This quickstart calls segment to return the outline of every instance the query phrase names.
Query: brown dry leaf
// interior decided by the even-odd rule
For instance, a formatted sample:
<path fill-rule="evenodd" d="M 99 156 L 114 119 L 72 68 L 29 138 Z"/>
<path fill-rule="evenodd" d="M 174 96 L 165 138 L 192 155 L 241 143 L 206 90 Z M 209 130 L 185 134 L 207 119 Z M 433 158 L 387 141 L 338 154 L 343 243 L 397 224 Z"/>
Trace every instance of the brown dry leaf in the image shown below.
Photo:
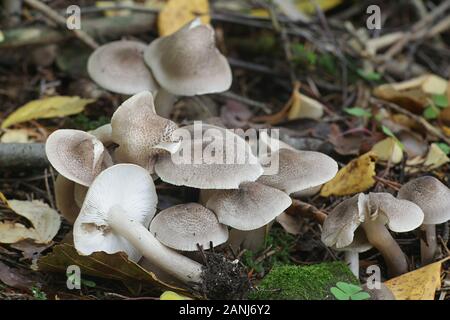
<path fill-rule="evenodd" d="M 114 254 L 107 254 L 103 252 L 97 252 L 87 256 L 80 256 L 72 245 L 68 244 L 61 244 L 53 247 L 53 251 L 45 256 L 41 257 L 38 261 L 39 270 L 50 272 L 59 272 L 66 273 L 67 267 L 71 265 L 75 265 L 79 266 L 81 270 L 81 274 L 85 274 L 96 277 L 121 281 L 125 284 L 133 285 L 140 282 L 153 286 L 162 290 L 170 290 L 183 293 L 187 293 L 185 289 L 173 286 L 158 279 L 155 274 L 144 269 L 137 264 L 127 259 L 127 255 L 121 252 Z"/>
<path fill-rule="evenodd" d="M 209 0 L 169 0 L 160 13 L 158 17 L 158 29 L 160 36 L 166 36 L 172 34 L 197 17 L 200 17 L 203 24 L 210 24 L 209 7 Z"/>
<path fill-rule="evenodd" d="M 397 300 L 434 300 L 436 290 L 440 289 L 441 283 L 441 275 L 442 263 L 448 260 L 450 257 L 444 259 L 416 270 L 386 281 L 385 284 L 394 294 Z"/>
<path fill-rule="evenodd" d="M 27 239 L 32 239 L 36 243 L 43 244 L 50 243 L 59 230 L 61 222 L 60 217 L 57 211 L 51 208 L 46 204 L 37 200 L 30 201 L 10 200 L 7 201 L 3 194 L 0 193 L 0 201 L 17 215 L 24 217 L 29 220 L 33 227 L 28 229 L 24 224 L 8 221 L 0 222 L 0 243 L 5 243 L 12 244 Z"/>
<path fill-rule="evenodd" d="M 350 162 L 337 173 L 335 177 L 324 185 L 321 190 L 320 195 L 324 197 L 333 195 L 338 196 L 352 195 L 357 193 L 366 191 L 375 184 L 375 164 L 377 157 L 373 152 L 369 152 L 355 159 Z"/>
<path fill-rule="evenodd" d="M 288 120 L 300 119 L 305 118 L 314 119 L 318 120 L 323 116 L 324 108 L 323 104 L 309 97 L 301 94 L 298 90 L 293 92 L 293 100 L 290 109 L 288 113 Z"/>
<path fill-rule="evenodd" d="M 442 126 L 442 131 L 443 131 L 445 135 L 450 137 L 450 127 L 444 126 Z"/>
<path fill-rule="evenodd" d="M 403 158 L 403 151 L 399 144 L 396 140 L 391 137 L 389 137 L 377 143 L 373 146 L 372 151 L 377 157 L 380 160 L 385 161 L 389 161 L 392 163 L 397 164 L 401 162 Z"/>
<path fill-rule="evenodd" d="M 12 268 L 8 266 L 0 261 L 0 283 L 3 283 L 11 287 L 23 290 L 27 290 L 28 289 L 35 284 L 35 281 L 29 277 L 23 274 L 20 269 L 16 268 Z"/>

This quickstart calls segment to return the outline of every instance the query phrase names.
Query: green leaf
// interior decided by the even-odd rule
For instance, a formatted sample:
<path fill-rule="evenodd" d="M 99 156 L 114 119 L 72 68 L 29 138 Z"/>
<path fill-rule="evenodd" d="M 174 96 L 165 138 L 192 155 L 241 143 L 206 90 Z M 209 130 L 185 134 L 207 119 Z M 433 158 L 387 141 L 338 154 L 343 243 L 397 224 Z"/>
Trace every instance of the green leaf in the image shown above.
<path fill-rule="evenodd" d="M 352 295 L 363 290 L 361 289 L 363 288 L 359 287 L 359 286 L 344 282 L 339 282 L 335 284 L 337 287 L 346 293 L 351 296 Z"/>
<path fill-rule="evenodd" d="M 362 69 L 358 69 L 357 71 L 358 75 L 366 80 L 371 81 L 377 81 L 381 80 L 382 76 L 380 73 L 374 72 L 369 72 L 365 71 Z"/>
<path fill-rule="evenodd" d="M 431 120 L 438 118 L 438 117 L 440 113 L 439 109 L 432 105 L 430 105 L 424 110 L 423 115 L 426 119 Z"/>
<path fill-rule="evenodd" d="M 81 283 L 85 286 L 93 288 L 96 287 L 96 283 L 93 281 L 82 279 L 81 278 Z"/>
<path fill-rule="evenodd" d="M 350 295 L 349 295 L 338 288 L 336 287 L 332 287 L 330 290 L 331 292 L 337 300 L 350 300 Z"/>
<path fill-rule="evenodd" d="M 441 108 L 445 108 L 449 106 L 449 103 L 447 95 L 443 94 L 444 95 L 433 95 L 432 98 L 433 102 L 436 106 Z"/>
<path fill-rule="evenodd" d="M 369 111 L 359 107 L 355 107 L 351 108 L 345 108 L 344 111 L 349 114 L 358 117 L 371 117 L 372 115 L 373 114 Z"/>
<path fill-rule="evenodd" d="M 437 146 L 447 155 L 449 155 L 450 153 L 450 146 L 448 144 L 444 143 L 436 143 Z"/>
<path fill-rule="evenodd" d="M 366 300 L 370 298 L 370 294 L 364 291 L 351 295 L 351 300 Z"/>

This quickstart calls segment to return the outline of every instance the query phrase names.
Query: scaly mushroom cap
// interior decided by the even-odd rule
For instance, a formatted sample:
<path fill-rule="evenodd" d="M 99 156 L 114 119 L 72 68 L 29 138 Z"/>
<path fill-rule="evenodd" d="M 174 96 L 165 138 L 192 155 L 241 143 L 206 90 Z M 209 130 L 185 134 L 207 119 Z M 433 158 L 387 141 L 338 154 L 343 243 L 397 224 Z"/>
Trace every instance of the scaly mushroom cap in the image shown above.
<path fill-rule="evenodd" d="M 101 142 L 92 135 L 79 130 L 65 129 L 61 129 L 52 133 L 47 139 L 45 147 L 47 157 L 52 166 L 62 175 L 68 179 L 84 186 L 89 186 L 97 175 L 104 169 L 112 164 L 111 158 Z"/>
<path fill-rule="evenodd" d="M 450 219 L 450 190 L 436 178 L 429 176 L 424 176 L 410 181 L 401 187 L 398 194 L 398 198 L 411 201 L 418 205 L 424 211 L 424 219 L 423 224 L 439 224 L 444 223 Z"/>
<path fill-rule="evenodd" d="M 335 207 L 325 220 L 323 227 L 321 239 L 323 243 L 329 247 L 334 247 L 338 249 L 344 248 L 349 246 L 353 243 L 355 232 L 364 219 L 364 207 L 363 207 L 365 195 L 361 193 L 345 200 Z"/>
<path fill-rule="evenodd" d="M 422 224 L 424 218 L 424 214 L 420 207 L 411 201 L 398 199 L 388 193 L 369 193 L 368 198 L 367 207 L 369 210 L 369 214 L 372 219 L 375 218 L 382 219 L 391 231 L 398 232 L 406 232 L 414 230 Z"/>
<path fill-rule="evenodd" d="M 153 181 L 148 171 L 141 167 L 131 164 L 117 164 L 103 171 L 94 181 L 89 189 L 79 215 L 74 225 L 74 244 L 78 252 L 83 255 L 89 255 L 94 252 L 103 251 L 107 253 L 125 252 L 130 260 L 137 262 L 142 256 L 127 240 L 117 234 L 109 227 L 108 216 L 111 209 L 119 206 L 123 213 L 133 220 L 148 226 L 156 211 L 157 197 Z"/>
<path fill-rule="evenodd" d="M 265 225 L 274 219 L 290 206 L 292 202 L 291 198 L 283 192 L 277 189 L 255 182 L 243 182 L 237 190 L 218 190 L 213 192 L 206 204 L 206 207 L 212 210 L 217 216 L 219 221 L 224 224 L 240 230 L 252 230 L 257 229 Z"/>
<path fill-rule="evenodd" d="M 158 86 L 153 77 L 151 72 L 146 65 L 143 58 L 143 53 L 146 47 L 144 43 L 133 41 L 126 41 L 122 40 L 108 43 L 100 47 L 93 52 L 89 58 L 87 67 L 89 75 L 97 84 L 106 89 L 113 92 L 126 95 L 132 95 L 144 91 L 157 92 Z"/>
<path fill-rule="evenodd" d="M 173 249 L 185 251 L 198 251 L 197 243 L 206 249 L 209 249 L 211 241 L 215 247 L 216 246 L 226 242 L 228 238 L 228 230 L 226 226 L 219 223 L 218 219 L 212 211 L 196 203 L 189 203 L 175 206 L 161 211 L 153 220 L 150 227 L 150 232 L 163 244 Z"/>
<path fill-rule="evenodd" d="M 145 49 L 144 56 L 145 61 L 152 71 L 159 84 L 165 89 L 174 95 L 191 96 L 227 91 L 231 85 L 232 79 L 231 69 L 226 58 L 221 54 L 215 46 L 214 31 L 210 25 L 200 25 L 195 21 L 190 23 L 175 33 L 155 40 Z"/>
<path fill-rule="evenodd" d="M 155 113 L 153 96 L 148 90 L 135 95 L 124 102 L 116 111 L 113 116 L 111 121 L 112 131 L 112 140 L 120 146 L 115 150 L 115 156 L 118 161 L 137 164 L 152 171 L 152 160 L 157 154 L 162 152 L 161 149 L 154 148 L 161 143 L 172 143 L 172 134 L 177 127 L 175 123 L 159 116 Z"/>
<path fill-rule="evenodd" d="M 298 151 L 290 149 L 282 148 L 277 151 L 261 157 L 261 163 L 268 164 L 278 159 L 279 166 L 278 173 L 270 175 L 264 175 L 259 178 L 258 182 L 281 190 L 289 194 L 311 188 L 322 184 L 332 179 L 336 174 L 338 170 L 338 165 L 332 158 L 322 153 L 311 151 Z"/>
<path fill-rule="evenodd" d="M 174 135 L 178 137 L 182 137 L 179 150 L 173 154 L 160 154 L 155 165 L 155 172 L 163 181 L 175 185 L 182 185 L 202 189 L 238 189 L 241 183 L 247 181 L 254 181 L 264 172 L 256 157 L 252 154 L 250 146 L 239 136 L 229 130 L 209 125 L 202 125 L 202 129 L 200 132 L 201 137 L 192 136 L 191 132 L 192 128 L 186 127 L 177 129 Z"/>

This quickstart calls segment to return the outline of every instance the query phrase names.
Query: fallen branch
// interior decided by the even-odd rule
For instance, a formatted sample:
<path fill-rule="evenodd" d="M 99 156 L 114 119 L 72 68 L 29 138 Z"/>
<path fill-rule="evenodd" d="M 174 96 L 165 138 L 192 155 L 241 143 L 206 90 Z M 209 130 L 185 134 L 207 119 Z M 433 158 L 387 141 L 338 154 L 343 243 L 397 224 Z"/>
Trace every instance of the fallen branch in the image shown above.
<path fill-rule="evenodd" d="M 108 37 L 109 38 L 116 38 L 125 35 L 144 33 L 152 30 L 154 26 L 155 16 L 143 13 L 137 13 L 128 16 L 118 17 L 106 17 L 87 19 L 83 19 L 81 23 L 81 27 L 83 31 L 93 37 L 98 38 Z M 32 26 L 7 30 L 3 30 L 4 37 L 4 41 L 0 43 L 0 49 L 5 48 L 14 48 L 29 45 L 38 45 L 61 42 L 75 37 L 74 33 L 61 30 L 46 26 Z"/>
<path fill-rule="evenodd" d="M 45 153 L 45 144 L 41 143 L 0 143 L 0 171 L 4 171 L 4 169 L 19 168 L 44 168 L 49 166 L 49 163 Z"/>
<path fill-rule="evenodd" d="M 297 199 L 292 199 L 292 205 L 285 211 L 287 215 L 295 216 L 299 216 L 311 218 L 317 222 L 322 225 L 327 217 L 327 214 L 322 211 L 314 206 L 305 202 L 301 201 Z"/>

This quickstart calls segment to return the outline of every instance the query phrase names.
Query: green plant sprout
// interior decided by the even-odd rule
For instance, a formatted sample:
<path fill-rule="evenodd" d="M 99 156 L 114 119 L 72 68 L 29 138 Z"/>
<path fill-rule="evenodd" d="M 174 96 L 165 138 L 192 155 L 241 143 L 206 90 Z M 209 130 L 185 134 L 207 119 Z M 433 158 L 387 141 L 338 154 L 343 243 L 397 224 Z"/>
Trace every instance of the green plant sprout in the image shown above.
<path fill-rule="evenodd" d="M 361 287 L 350 283 L 342 282 L 337 282 L 335 287 L 331 287 L 330 291 L 334 296 L 337 300 L 366 300 L 370 298 L 370 297 L 369 293 L 365 292 Z"/>
<path fill-rule="evenodd" d="M 437 119 L 439 117 L 441 110 L 447 108 L 449 105 L 449 103 L 447 95 L 443 94 L 444 95 L 433 95 L 430 101 L 430 103 L 425 109 L 423 113 L 424 118 L 428 119 L 429 120 Z"/>

